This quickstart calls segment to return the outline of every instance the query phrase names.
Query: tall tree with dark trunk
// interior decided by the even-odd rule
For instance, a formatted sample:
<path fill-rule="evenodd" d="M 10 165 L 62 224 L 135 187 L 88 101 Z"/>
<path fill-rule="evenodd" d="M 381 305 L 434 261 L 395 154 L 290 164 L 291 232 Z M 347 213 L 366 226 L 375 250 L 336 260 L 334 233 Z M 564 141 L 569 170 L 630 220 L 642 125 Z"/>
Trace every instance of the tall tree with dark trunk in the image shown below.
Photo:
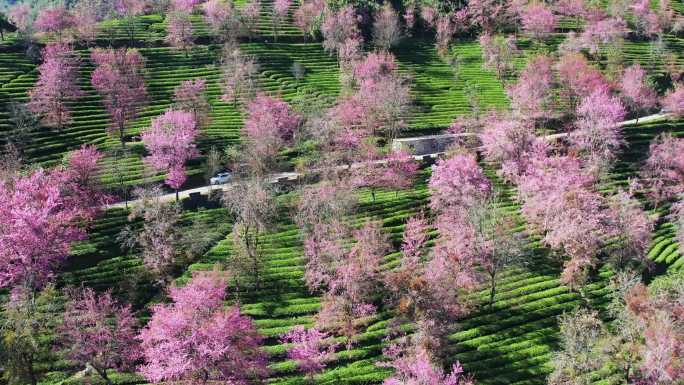
<path fill-rule="evenodd" d="M 125 147 L 125 131 L 130 123 L 137 115 L 147 99 L 147 95 L 143 76 L 144 60 L 137 50 L 116 49 L 111 49 L 97 49 L 91 53 L 91 59 L 96 66 L 91 78 L 92 85 L 100 94 L 112 121 L 108 129 L 110 133 L 117 133 L 122 147 Z"/>

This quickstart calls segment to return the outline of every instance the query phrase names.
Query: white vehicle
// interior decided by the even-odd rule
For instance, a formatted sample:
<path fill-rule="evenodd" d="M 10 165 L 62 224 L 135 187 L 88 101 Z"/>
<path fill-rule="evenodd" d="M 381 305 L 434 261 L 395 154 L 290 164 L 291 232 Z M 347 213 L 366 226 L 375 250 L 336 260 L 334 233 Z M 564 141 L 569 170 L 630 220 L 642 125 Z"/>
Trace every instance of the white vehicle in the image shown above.
<path fill-rule="evenodd" d="M 209 180 L 212 185 L 224 184 L 230 181 L 232 177 L 232 174 L 228 172 L 223 172 L 217 174 Z"/>

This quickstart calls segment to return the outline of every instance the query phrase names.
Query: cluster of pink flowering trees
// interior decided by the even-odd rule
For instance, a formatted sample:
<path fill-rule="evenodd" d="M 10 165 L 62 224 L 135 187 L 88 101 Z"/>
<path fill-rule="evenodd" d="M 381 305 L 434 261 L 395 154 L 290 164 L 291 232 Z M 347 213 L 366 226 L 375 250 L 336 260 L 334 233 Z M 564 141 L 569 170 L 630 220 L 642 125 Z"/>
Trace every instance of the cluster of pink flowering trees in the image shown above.
<path fill-rule="evenodd" d="M 49 342 L 54 341 L 58 300 L 54 284 L 56 274 L 68 256 L 74 243 L 85 238 L 87 228 L 107 201 L 99 183 L 99 172 L 98 162 L 102 156 L 93 146 L 85 146 L 69 154 L 64 165 L 49 169 L 38 168 L 30 171 L 15 171 L 7 174 L 0 184 L 0 195 L 3 199 L 0 205 L 0 249 L 0 287 L 11 291 L 7 304 L 3 304 L 3 318 L 0 322 L 1 342 L 0 347 L 3 351 L 3 365 L 9 378 L 24 383 L 36 384 L 40 379 L 38 364 L 42 357 L 50 357 L 52 349 Z M 113 366 L 108 357 L 118 354 L 106 348 L 106 337 L 97 332 L 102 338 L 98 341 L 67 342 L 80 352 L 68 355 L 77 362 L 87 355 L 87 360 L 99 371 Z M 90 333 L 85 329 L 75 330 L 71 333 Z M 100 347 L 108 352 L 95 351 Z"/>
<path fill-rule="evenodd" d="M 150 154 L 145 160 L 153 169 L 166 171 L 167 175 L 165 181 L 167 185 L 176 191 L 176 197 L 178 201 L 178 190 L 186 180 L 185 162 L 198 154 L 194 142 L 198 133 L 196 120 L 191 112 L 172 110 L 168 110 L 162 115 L 152 120 L 151 126 L 142 133 L 142 140 L 147 150 Z"/>
<path fill-rule="evenodd" d="M 156 305 L 152 310 L 152 318 L 138 335 L 145 362 L 140 368 L 140 372 L 151 382 L 173 381 L 197 381 L 201 383 L 220 381 L 227 381 L 233 383 L 252 383 L 264 377 L 267 372 L 266 357 L 261 348 L 262 338 L 257 332 L 250 318 L 241 314 L 238 306 L 224 307 L 227 286 L 225 274 L 217 272 L 206 272 L 197 275 L 184 287 L 171 287 L 168 293 L 172 303 Z"/>
<path fill-rule="evenodd" d="M 46 126 L 61 129 L 72 120 L 69 104 L 84 95 L 78 85 L 78 76 L 79 62 L 70 46 L 58 43 L 53 43 L 46 46 L 43 51 L 43 62 L 39 67 L 40 76 L 34 88 L 29 94 L 30 99 L 29 109 L 42 117 L 42 123 Z"/>
<path fill-rule="evenodd" d="M 37 290 L 43 287 L 52 280 L 55 272 L 68 255 L 73 242 L 84 238 L 86 225 L 98 214 L 105 197 L 99 188 L 97 162 L 102 155 L 92 147 L 83 147 L 70 155 L 66 166 L 47 170 L 39 169 L 23 175 L 18 174 L 0 183 L 0 194 L 3 198 L 0 210 L 0 222 L 2 226 L 0 233 L 0 243 L 3 257 L 0 263 L 0 287 Z"/>
<path fill-rule="evenodd" d="M 202 8 L 204 14 L 204 18 L 216 38 L 223 42 L 235 42 L 239 37 L 246 36 L 252 39 L 258 26 L 262 8 L 260 0 L 253 0 L 245 3 L 239 8 L 235 8 L 232 1 L 224 0 L 210 0 L 203 3 Z M 280 24 L 286 18 L 290 5 L 289 1 L 279 0 L 274 2 L 274 7 L 273 22 L 274 38 L 276 38 L 277 29 Z"/>
<path fill-rule="evenodd" d="M 549 379 L 549 384 L 553 385 L 588 380 L 594 371 L 609 365 L 616 368 L 616 379 L 622 383 L 637 384 L 663 384 L 680 382 L 684 377 L 681 358 L 684 331 L 681 327 L 679 309 L 682 293 L 682 280 L 680 276 L 670 275 L 659 278 L 648 287 L 630 275 L 620 275 L 610 283 L 614 292 L 611 309 L 611 315 L 615 320 L 612 324 L 619 327 L 610 327 L 601 320 L 596 312 L 581 309 L 573 313 L 565 314 L 561 319 L 561 339 L 563 348 L 553 360 L 554 370 Z"/>
<path fill-rule="evenodd" d="M 14 5 L 8 12 L 9 18 L 16 27 L 23 43 L 29 46 L 34 43 L 35 37 L 44 37 L 60 43 L 79 42 L 89 45 L 96 39 L 100 29 L 99 22 L 103 21 L 106 16 L 98 7 L 97 2 L 83 1 L 71 2 L 68 7 L 58 4 L 40 7 L 23 3 Z"/>
<path fill-rule="evenodd" d="M 90 56 L 96 67 L 91 76 L 92 85 L 100 94 L 105 107 L 112 121 L 108 131 L 117 134 L 122 147 L 125 146 L 125 131 L 131 121 L 135 119 L 146 99 L 146 91 L 143 74 L 144 60 L 138 51 L 123 49 L 95 49 Z"/>

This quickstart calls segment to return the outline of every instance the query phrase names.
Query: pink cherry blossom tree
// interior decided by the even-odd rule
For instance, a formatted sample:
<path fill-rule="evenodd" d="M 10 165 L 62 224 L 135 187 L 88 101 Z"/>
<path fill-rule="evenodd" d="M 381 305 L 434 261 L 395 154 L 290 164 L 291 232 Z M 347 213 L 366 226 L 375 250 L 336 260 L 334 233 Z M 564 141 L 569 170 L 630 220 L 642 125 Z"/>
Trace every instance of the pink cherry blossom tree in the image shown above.
<path fill-rule="evenodd" d="M 247 106 L 248 117 L 245 122 L 243 130 L 249 142 L 247 150 L 251 155 L 252 170 L 259 175 L 269 170 L 279 152 L 285 144 L 291 141 L 295 132 L 301 121 L 301 117 L 292 110 L 287 102 L 262 94 Z"/>
<path fill-rule="evenodd" d="M 468 12 L 471 22 L 474 26 L 482 28 L 484 34 L 491 34 L 497 31 L 501 31 L 507 28 L 511 23 L 511 18 L 507 11 L 506 3 L 502 3 L 495 0 L 476 0 L 468 3 Z"/>
<path fill-rule="evenodd" d="M 501 79 L 515 68 L 513 61 L 517 53 L 517 49 L 515 45 L 513 37 L 505 37 L 501 35 L 497 35 L 493 36 L 485 33 L 480 36 L 479 40 L 482 51 L 483 63 L 484 68 L 494 71 L 498 78 Z"/>
<path fill-rule="evenodd" d="M 587 12 L 587 8 L 584 0 L 559 0 L 554 5 L 554 10 L 559 14 L 564 16 L 571 17 L 575 18 L 576 23 L 576 27 L 579 27 L 580 20 Z"/>
<path fill-rule="evenodd" d="M 317 324 L 326 329 L 338 329 L 346 338 L 346 347 L 350 349 L 357 331 L 356 324 L 357 319 L 369 316 L 375 313 L 375 307 L 371 302 L 372 296 L 380 283 L 381 275 L 380 265 L 383 257 L 389 248 L 388 239 L 379 223 L 367 221 L 361 229 L 353 231 L 353 237 L 356 243 L 352 246 L 347 255 L 336 267 L 333 278 L 323 299 L 322 307 L 318 315 Z"/>
<path fill-rule="evenodd" d="M 231 102 L 236 107 L 239 100 L 246 104 L 256 93 L 258 78 L 258 65 L 256 61 L 253 57 L 243 54 L 237 46 L 231 45 L 227 45 L 224 49 L 222 57 L 221 68 L 222 75 L 220 84 L 224 93 L 220 98 L 225 102 Z"/>
<path fill-rule="evenodd" d="M 624 99 L 632 112 L 636 114 L 637 124 L 640 115 L 654 108 L 657 104 L 657 94 L 648 80 L 646 72 L 639 64 L 634 64 L 624 70 L 620 84 L 620 90 Z"/>
<path fill-rule="evenodd" d="M 473 156 L 460 154 L 445 160 L 439 160 L 434 168 L 429 181 L 429 187 L 431 192 L 430 203 L 430 208 L 437 213 L 448 213 L 461 210 L 466 207 L 486 198 L 491 193 L 492 185 L 481 169 Z"/>
<path fill-rule="evenodd" d="M 222 41 L 231 41 L 238 37 L 239 31 L 239 21 L 237 13 L 232 2 L 225 0 L 209 0 L 202 5 L 204 16 L 204 20 L 210 27 L 213 34 Z"/>
<path fill-rule="evenodd" d="M 192 113 L 183 111 L 169 110 L 162 115 L 152 120 L 151 126 L 142 133 L 142 141 L 150 155 L 145 158 L 145 162 L 155 169 L 167 171 L 166 183 L 176 191 L 176 198 L 178 202 L 178 190 L 186 180 L 185 171 L 185 162 L 198 155 L 194 141 L 198 134 L 197 125 Z"/>
<path fill-rule="evenodd" d="M 640 374 L 640 383 L 648 384 L 675 383 L 684 379 L 684 365 L 679 357 L 684 349 L 684 333 L 679 325 L 682 318 L 679 310 L 681 298 L 683 294 L 681 280 L 676 278 L 671 283 L 651 290 L 641 283 L 635 285 L 626 293 L 625 300 L 627 313 L 636 325 L 638 334 L 643 338 L 637 346 L 641 360 L 638 362 Z"/>
<path fill-rule="evenodd" d="M 582 47 L 588 50 L 591 55 L 596 56 L 600 53 L 602 47 L 611 46 L 616 46 L 621 40 L 625 34 L 626 28 L 625 22 L 622 18 L 616 17 L 595 18 L 590 17 L 587 25 L 582 33 L 579 37 L 579 41 Z"/>
<path fill-rule="evenodd" d="M 371 53 L 364 60 L 356 62 L 353 67 L 352 72 L 358 85 L 356 92 L 340 102 L 334 110 L 343 126 L 359 130 L 358 134 L 364 137 L 364 132 L 376 133 L 381 132 L 390 140 L 396 137 L 406 126 L 405 118 L 408 114 L 412 101 L 409 84 L 396 73 L 396 65 L 393 55 L 385 53 Z"/>
<path fill-rule="evenodd" d="M 292 0 L 275 0 L 273 4 L 272 20 L 273 28 L 273 33 L 274 41 L 277 41 L 278 31 L 281 25 L 287 18 L 289 10 L 292 5 Z"/>
<path fill-rule="evenodd" d="M 251 276 L 254 290 L 259 291 L 264 264 L 264 254 L 261 248 L 261 237 L 272 225 L 276 218 L 277 210 L 274 192 L 270 185 L 260 178 L 250 178 L 232 183 L 225 190 L 222 199 L 223 204 L 228 210 L 234 221 L 232 235 L 234 250 L 230 263 L 231 269 L 234 273 L 236 282 L 239 286 L 239 280 L 247 276 Z"/>
<path fill-rule="evenodd" d="M 402 255 L 402 266 L 406 266 L 410 267 L 417 266 L 420 262 L 421 255 L 424 253 L 424 248 L 429 238 L 429 223 L 423 212 L 406 219 L 404 230 L 401 249 Z"/>
<path fill-rule="evenodd" d="M 373 201 L 375 203 L 375 192 L 377 188 L 388 188 L 396 191 L 407 188 L 411 186 L 418 170 L 418 164 L 406 151 L 393 151 L 385 157 L 376 161 L 371 161 L 367 162 L 354 171 L 355 177 L 355 185 L 360 187 L 363 186 L 370 188 Z"/>
<path fill-rule="evenodd" d="M 533 3 L 525 8 L 521 16 L 522 22 L 523 30 L 533 38 L 539 41 L 546 39 L 555 29 L 557 22 L 556 17 L 550 9 L 542 3 Z"/>
<path fill-rule="evenodd" d="M 175 108 L 184 111 L 191 112 L 198 128 L 204 128 L 209 124 L 210 120 L 209 114 L 211 106 L 208 100 L 206 80 L 202 78 L 197 79 L 182 81 L 181 84 L 174 89 L 174 102 Z"/>
<path fill-rule="evenodd" d="M 592 165 L 606 165 L 613 161 L 617 155 L 617 150 L 625 143 L 618 123 L 624 119 L 625 109 L 619 98 L 611 95 L 604 89 L 600 88 L 582 100 L 577 109 L 577 130 L 571 133 L 570 138 L 573 144 L 582 152 L 586 153 Z"/>
<path fill-rule="evenodd" d="M 359 19 L 353 6 L 348 5 L 335 12 L 327 10 L 325 16 L 321 29 L 324 38 L 323 47 L 330 53 L 336 53 L 339 57 L 341 47 L 349 40 L 356 40 L 360 38 L 361 34 L 358 23 Z"/>
<path fill-rule="evenodd" d="M 129 222 L 140 218 L 144 225 L 139 229 L 135 229 L 131 226 L 125 226 L 116 239 L 122 244 L 122 249 L 139 251 L 144 265 L 147 270 L 159 286 L 164 286 L 170 282 L 177 267 L 182 265 L 185 249 L 182 243 L 181 224 L 181 210 L 180 205 L 164 203 L 161 198 L 163 193 L 158 185 L 150 188 L 137 188 L 134 192 L 137 202 L 133 207 L 128 217 Z"/>
<path fill-rule="evenodd" d="M 308 36 L 314 37 L 318 29 L 318 25 L 323 17 L 325 6 L 325 0 L 303 0 L 295 11 L 293 15 L 294 24 L 305 34 L 305 38 Z"/>
<path fill-rule="evenodd" d="M 608 82 L 604 77 L 599 70 L 589 65 L 586 59 L 580 54 L 566 54 L 560 58 L 556 65 L 556 69 L 558 73 L 559 80 L 562 87 L 561 95 L 568 99 L 571 104 L 575 105 L 581 101 L 581 99 L 591 95 L 592 93 L 610 89 Z"/>
<path fill-rule="evenodd" d="M 611 231 L 617 237 L 607 246 L 610 257 L 609 261 L 618 271 L 627 267 L 636 268 L 642 268 L 646 263 L 648 248 L 650 244 L 654 227 L 654 220 L 643 209 L 639 201 L 626 191 L 621 190 L 608 198 L 608 209 Z"/>
<path fill-rule="evenodd" d="M 529 60 L 526 66 L 519 75 L 516 83 L 506 89 L 514 109 L 521 117 L 535 121 L 551 118 L 553 115 L 553 109 L 554 95 L 553 90 L 554 82 L 553 63 L 552 59 L 547 56 L 540 55 Z"/>
<path fill-rule="evenodd" d="M 395 370 L 395 374 L 383 382 L 383 385 L 416 385 L 420 384 L 443 385 L 474 385 L 474 380 L 470 377 L 465 375 L 462 367 L 459 362 L 454 363 L 450 373 L 444 373 L 443 369 L 434 363 L 429 354 L 425 349 L 417 348 L 414 352 L 406 353 L 402 355 L 393 355 L 392 360 L 388 365 Z"/>
<path fill-rule="evenodd" d="M 80 41 L 84 42 L 89 47 L 97 38 L 101 30 L 99 23 L 101 20 L 98 14 L 98 11 L 95 4 L 87 2 L 79 2 L 73 10 L 75 27 L 74 31 L 75 37 Z"/>
<path fill-rule="evenodd" d="M 245 29 L 250 40 L 252 39 L 256 32 L 258 27 L 258 23 L 261 15 L 261 4 L 260 0 L 251 0 L 244 4 L 240 10 L 241 22 Z"/>
<path fill-rule="evenodd" d="M 17 3 L 9 9 L 7 13 L 8 18 L 17 29 L 19 34 L 24 35 L 24 38 L 31 40 L 33 33 L 34 21 L 31 15 L 31 8 L 28 4 L 24 3 Z"/>
<path fill-rule="evenodd" d="M 436 46 L 437 50 L 440 55 L 446 55 L 448 52 L 449 46 L 451 43 L 453 36 L 456 32 L 458 27 L 457 22 L 452 15 L 442 15 L 437 18 L 436 25 Z"/>
<path fill-rule="evenodd" d="M 122 305 L 114 299 L 109 291 L 99 295 L 90 288 L 68 291 L 70 299 L 66 306 L 64 320 L 59 329 L 61 337 L 60 341 L 68 357 L 82 366 L 91 365 L 107 384 L 113 384 L 107 373 L 108 369 L 128 370 L 133 368 L 136 361 L 140 358 L 135 329 L 137 321 L 133 315 L 130 305 Z"/>
<path fill-rule="evenodd" d="M 0 196 L 4 197 L 0 205 L 0 247 L 3 251 L 3 257 L 0 261 L 0 287 L 22 286 L 33 290 L 41 288 L 53 278 L 55 271 L 67 257 L 73 242 L 84 238 L 85 234 L 79 223 L 86 218 L 79 202 L 70 198 L 65 190 L 68 175 L 62 170 L 58 169 L 50 171 L 40 169 L 25 176 L 17 176 L 10 183 L 6 182 L 0 184 Z"/>
<path fill-rule="evenodd" d="M 155 383 L 170 381 L 179 381 L 196 384 L 204 384 L 212 382 L 224 382 L 244 384 L 264 378 L 267 372 L 265 353 L 261 350 L 262 338 L 256 330 L 251 319 L 241 314 L 240 309 L 236 306 L 224 307 L 226 296 L 226 278 L 217 272 L 205 273 L 195 275 L 185 287 L 169 287 L 168 294 L 172 303 L 166 304 L 158 304 L 153 307 L 151 319 L 139 335 L 145 362 L 139 369 L 148 381 Z"/>
<path fill-rule="evenodd" d="M 586 280 L 589 270 L 600 263 L 599 252 L 615 234 L 610 223 L 610 216 L 604 208 L 604 198 L 594 189 L 595 177 L 585 169 L 583 163 L 577 157 L 540 154 L 534 158 L 528 171 L 519 181 L 519 195 L 523 203 L 522 213 L 529 223 L 544 234 L 543 241 L 552 248 L 571 258 L 566 261 L 560 280 L 575 289 Z"/>
<path fill-rule="evenodd" d="M 674 90 L 665 95 L 662 101 L 662 104 L 664 108 L 677 117 L 684 116 L 684 85 L 677 84 Z"/>
<path fill-rule="evenodd" d="M 194 8 L 199 4 L 203 2 L 203 0 L 171 0 L 171 10 L 176 12 L 187 13 L 192 13 Z"/>
<path fill-rule="evenodd" d="M 68 181 L 67 187 L 69 191 L 80 203 L 80 205 L 88 217 L 94 218 L 100 211 L 103 206 L 111 201 L 111 197 L 105 193 L 100 179 L 101 169 L 98 163 L 103 157 L 102 153 L 98 151 L 94 145 L 82 145 L 81 147 L 68 154 L 66 158 L 66 170 Z"/>
<path fill-rule="evenodd" d="M 344 257 L 346 252 L 342 240 L 351 236 L 351 229 L 342 219 L 352 213 L 358 202 L 351 185 L 348 180 L 330 180 L 317 185 L 307 186 L 303 188 L 294 219 L 302 231 L 304 239 L 304 255 L 306 259 L 305 280 L 307 287 L 312 291 L 329 286 L 335 271 L 335 267 Z"/>
<path fill-rule="evenodd" d="M 168 14 L 166 19 L 167 25 L 167 34 L 165 38 L 165 41 L 174 48 L 179 49 L 184 51 L 186 58 L 189 56 L 189 50 L 194 44 L 193 27 L 191 22 L 189 13 L 180 11 L 176 11 Z"/>
<path fill-rule="evenodd" d="M 296 326 L 281 338 L 281 342 L 292 344 L 287 353 L 289 359 L 296 361 L 298 367 L 306 376 L 308 381 L 313 383 L 314 376 L 325 368 L 328 361 L 330 361 L 337 345 L 325 341 L 329 336 L 315 328 L 311 328 L 307 329 L 302 326 Z"/>
<path fill-rule="evenodd" d="M 471 206 L 467 211 L 464 223 L 455 231 L 454 238 L 461 239 L 463 243 L 467 245 L 464 254 L 471 254 L 472 258 L 476 260 L 488 276 L 490 288 L 489 299 L 489 307 L 493 307 L 497 286 L 497 278 L 504 269 L 524 265 L 524 241 L 522 235 L 515 233 L 516 221 L 501 211 L 500 206 L 500 201 L 495 197 Z"/>
<path fill-rule="evenodd" d="M 113 122 L 107 131 L 117 133 L 122 147 L 125 147 L 125 131 L 131 120 L 135 119 L 137 115 L 147 98 L 143 74 L 144 60 L 138 51 L 122 49 L 109 49 L 105 50 L 97 49 L 91 53 L 91 59 L 96 66 L 91 76 L 91 81 L 93 86 L 103 98 L 103 102 Z"/>
<path fill-rule="evenodd" d="M 647 193 L 657 203 L 670 199 L 684 193 L 684 139 L 674 137 L 670 134 L 663 134 L 658 137 L 650 144 L 649 155 L 642 168 L 641 175 L 648 189 Z"/>
<path fill-rule="evenodd" d="M 387 76 L 391 76 L 398 68 L 395 57 L 391 53 L 385 52 L 372 52 L 367 55 L 361 60 L 355 63 L 353 67 L 353 75 L 359 83 L 365 80 L 373 80 L 377 81 Z"/>
<path fill-rule="evenodd" d="M 396 307 L 397 316 L 393 322 L 397 327 L 410 322 L 418 327 L 414 338 L 416 345 L 436 355 L 440 353 L 444 340 L 449 331 L 452 322 L 467 313 L 470 304 L 463 294 L 477 286 L 478 282 L 475 261 L 457 252 L 451 252 L 460 240 L 456 240 L 452 235 L 462 229 L 455 227 L 455 223 L 449 223 L 453 217 L 445 214 L 439 214 L 436 225 L 438 236 L 431 254 L 427 247 L 430 225 L 424 215 L 420 214 L 407 220 L 403 240 L 401 265 L 396 269 L 385 274 L 384 282 L 389 291 L 388 302 Z"/>
<path fill-rule="evenodd" d="M 379 49 L 388 50 L 399 42 L 402 33 L 398 15 L 390 3 L 387 3 L 376 13 L 373 25 L 373 44 Z"/>
<path fill-rule="evenodd" d="M 46 33 L 54 34 L 60 42 L 64 37 L 64 32 L 68 29 L 75 27 L 75 20 L 72 14 L 63 6 L 56 6 L 54 7 L 48 7 L 43 9 L 38 15 L 35 21 L 35 26 L 37 30 Z"/>
<path fill-rule="evenodd" d="M 650 37 L 656 35 L 660 35 L 672 26 L 674 14 L 667 0 L 659 1 L 659 8 L 651 8 L 651 2 L 643 0 L 639 0 L 632 3 L 630 9 L 633 15 L 635 31 L 642 36 Z"/>
<path fill-rule="evenodd" d="M 72 117 L 69 104 L 84 95 L 78 84 L 78 78 L 79 62 L 74 52 L 69 46 L 58 43 L 53 43 L 46 46 L 43 50 L 43 63 L 38 67 L 39 77 L 34 88 L 29 93 L 30 101 L 28 105 L 31 111 L 41 116 L 44 125 L 62 130 L 64 126 L 72 121 Z"/>
<path fill-rule="evenodd" d="M 145 0 L 115 0 L 114 4 L 114 8 L 118 15 L 124 18 L 126 22 L 126 28 L 129 38 L 129 44 L 132 44 L 135 34 L 135 29 L 136 17 L 144 12 L 146 3 Z"/>

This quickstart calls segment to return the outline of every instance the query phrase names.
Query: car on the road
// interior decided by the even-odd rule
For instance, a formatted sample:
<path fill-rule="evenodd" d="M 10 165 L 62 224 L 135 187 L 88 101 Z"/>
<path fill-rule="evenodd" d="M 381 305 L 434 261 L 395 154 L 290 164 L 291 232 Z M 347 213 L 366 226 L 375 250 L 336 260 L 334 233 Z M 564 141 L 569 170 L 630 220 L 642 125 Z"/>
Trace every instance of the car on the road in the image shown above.
<path fill-rule="evenodd" d="M 210 178 L 210 183 L 213 185 L 224 184 L 228 182 L 232 179 L 232 174 L 229 172 L 223 172 L 215 175 L 214 177 Z"/>

